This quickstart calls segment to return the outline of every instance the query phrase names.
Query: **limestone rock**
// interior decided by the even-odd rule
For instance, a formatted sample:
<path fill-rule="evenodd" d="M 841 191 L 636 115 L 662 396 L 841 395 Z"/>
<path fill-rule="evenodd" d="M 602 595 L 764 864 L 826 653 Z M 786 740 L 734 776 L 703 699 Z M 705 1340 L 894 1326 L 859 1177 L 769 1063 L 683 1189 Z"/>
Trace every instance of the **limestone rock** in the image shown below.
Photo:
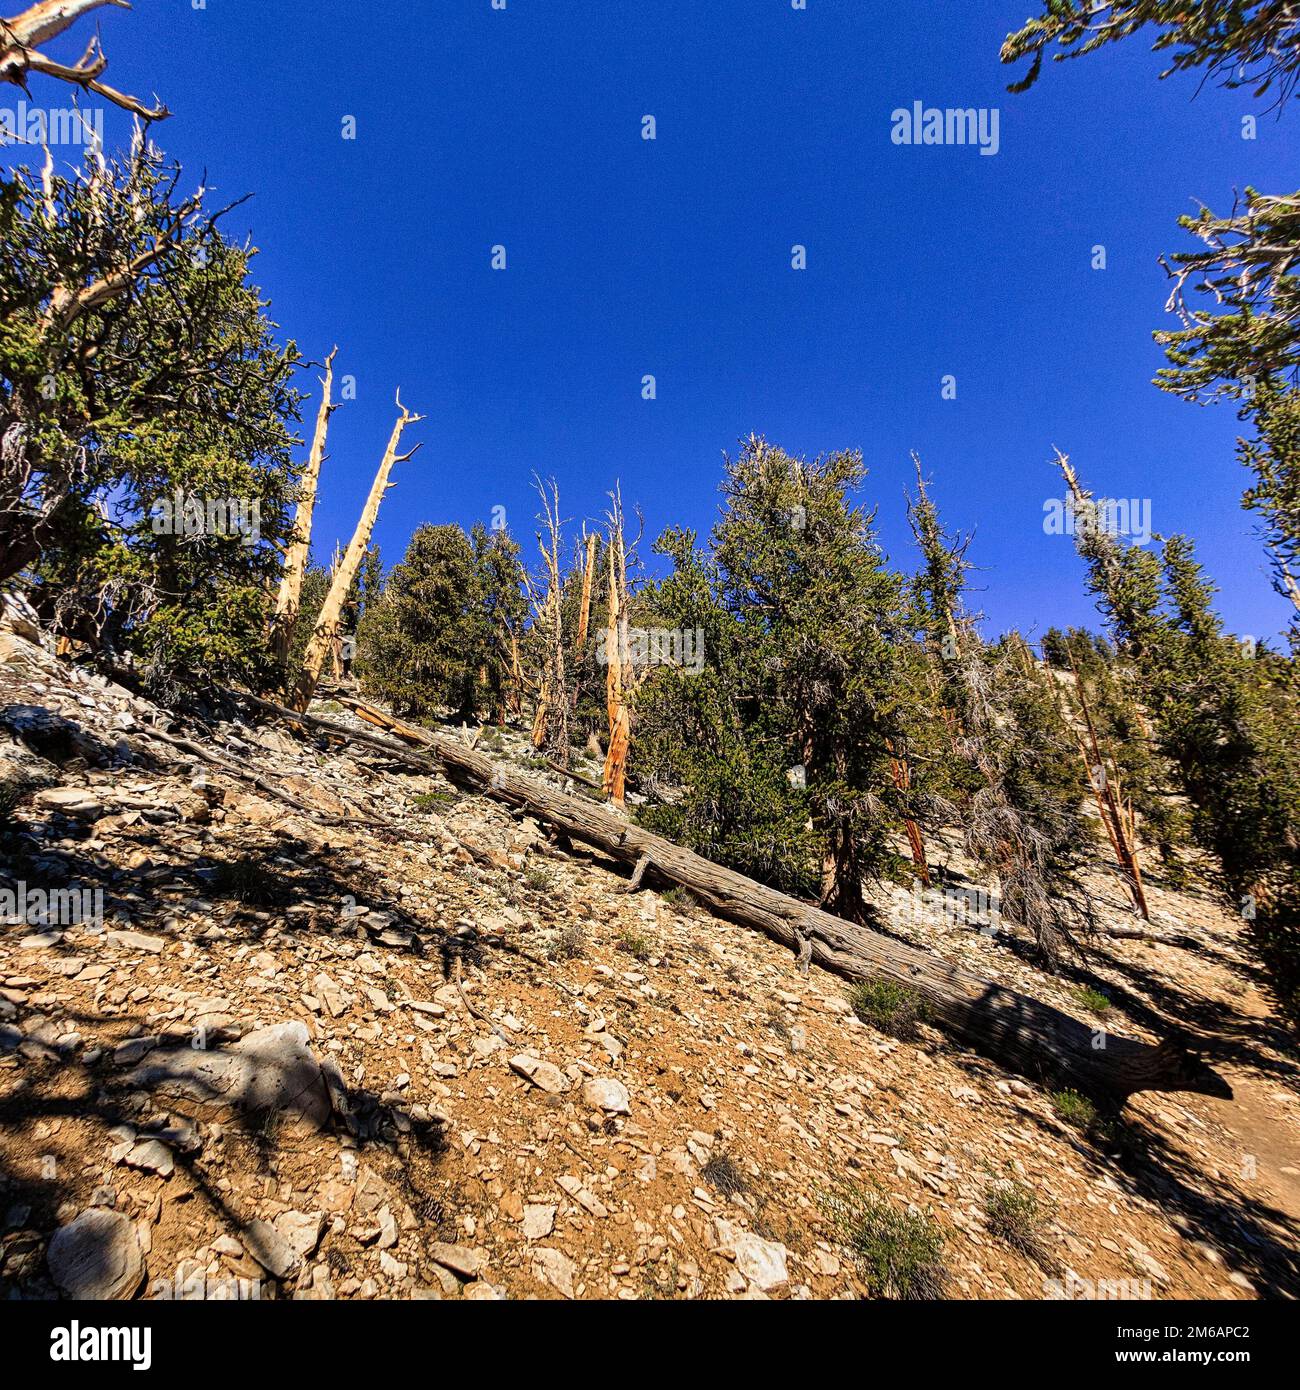
<path fill-rule="evenodd" d="M 120 1213 L 104 1207 L 86 1211 L 56 1232 L 50 1242 L 47 1259 L 52 1277 L 66 1297 L 79 1300 L 123 1300 L 132 1297 L 145 1277 L 145 1260 L 136 1225 Z"/>
<path fill-rule="evenodd" d="M 277 1216 L 273 1223 L 276 1232 L 299 1260 L 306 1259 L 315 1251 L 323 1233 L 324 1218 L 322 1212 L 308 1213 L 292 1210 Z"/>
<path fill-rule="evenodd" d="M 538 1204 L 527 1204 L 523 1211 L 523 1234 L 529 1241 L 547 1238 L 553 1230 L 557 1208 L 553 1205 Z"/>
<path fill-rule="evenodd" d="M 523 1076 L 533 1085 L 549 1094 L 563 1094 L 568 1088 L 569 1082 L 563 1073 L 553 1063 L 524 1054 L 520 1054 L 510 1059 L 511 1069 Z"/>
<path fill-rule="evenodd" d="M 536 1247 L 533 1251 L 533 1272 L 538 1279 L 551 1285 L 566 1298 L 572 1299 L 574 1295 L 574 1282 L 576 1267 L 573 1261 L 560 1250 L 550 1247 Z"/>
<path fill-rule="evenodd" d="M 764 1239 L 721 1219 L 715 1221 L 718 1251 L 734 1259 L 737 1269 L 749 1284 L 766 1293 L 788 1282 L 787 1252 L 784 1246 Z"/>
<path fill-rule="evenodd" d="M 34 804 L 43 809 L 61 813 L 78 819 L 93 820 L 103 815 L 104 803 L 84 788 L 64 786 L 40 790 L 33 797 Z"/>
<path fill-rule="evenodd" d="M 243 1242 L 249 1253 L 270 1273 L 277 1279 L 285 1279 L 301 1265 L 301 1258 L 288 1241 L 271 1223 L 261 1219 L 255 1219 L 248 1224 L 241 1233 Z"/>
<path fill-rule="evenodd" d="M 486 1252 L 478 1248 L 440 1242 L 432 1242 L 428 1248 L 428 1254 L 434 1261 L 466 1280 L 476 1279 L 487 1264 Z"/>
<path fill-rule="evenodd" d="M 620 1082 L 611 1078 L 594 1078 L 584 1083 L 581 1094 L 584 1102 L 593 1109 L 597 1109 L 609 1114 L 630 1114 L 630 1098 L 626 1087 Z"/>
<path fill-rule="evenodd" d="M 229 1047 L 205 1051 L 187 1047 L 158 1049 L 125 1077 L 125 1083 L 133 1088 L 187 1096 L 204 1103 L 231 1107 L 257 1116 L 281 1116 L 303 1122 L 318 1130 L 327 1122 L 332 1110 L 329 1092 L 320 1066 L 309 1045 L 306 1026 L 297 1020 L 256 1030 Z"/>

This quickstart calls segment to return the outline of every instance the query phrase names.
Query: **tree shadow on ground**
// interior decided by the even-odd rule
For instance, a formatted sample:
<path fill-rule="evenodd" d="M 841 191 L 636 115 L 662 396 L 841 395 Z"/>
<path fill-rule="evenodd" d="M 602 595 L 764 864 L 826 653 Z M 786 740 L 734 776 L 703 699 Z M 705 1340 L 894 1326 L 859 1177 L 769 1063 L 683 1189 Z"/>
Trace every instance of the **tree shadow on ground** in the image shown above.
<path fill-rule="evenodd" d="M 58 1225 L 63 1207 L 116 1206 L 135 1219 L 146 1218 L 148 1203 L 139 1198 L 119 1207 L 119 1185 L 139 1193 L 154 1181 L 122 1168 L 120 1184 L 112 1174 L 96 1181 L 86 1153 L 57 1159 L 59 1122 L 97 1120 L 107 1131 L 126 1125 L 141 1141 L 157 1137 L 171 1152 L 176 1168 L 187 1176 L 192 1186 L 175 1185 L 176 1174 L 167 1180 L 173 1201 L 201 1199 L 215 1216 L 221 1230 L 236 1237 L 248 1250 L 253 1207 L 233 1195 L 228 1179 L 234 1166 L 246 1177 L 272 1177 L 288 1123 L 283 1115 L 210 1105 L 165 1089 L 165 1080 L 144 1091 L 131 1083 L 126 1065 L 114 1065 L 109 1050 L 94 1063 L 49 1049 L 25 1048 L 13 1053 L 19 1078 L 0 1095 L 0 1130 L 11 1136 L 36 1130 L 52 1152 L 0 1163 L 0 1206 L 4 1227 L 0 1239 L 0 1297 L 58 1297 L 44 1263 L 44 1247 Z M 347 1151 L 362 1156 L 392 1155 L 390 1167 L 415 1201 L 438 1201 L 438 1195 L 420 1188 L 417 1173 L 439 1162 L 448 1147 L 441 1118 L 412 1110 L 366 1087 L 343 1086 L 320 1130 L 308 1129 L 308 1135 L 346 1136 Z M 360 1255 L 360 1245 L 349 1235 L 327 1231 L 323 1241 L 337 1252 L 333 1265 Z M 234 1039 L 234 1032 L 213 1030 L 206 1051 L 217 1052 Z M 274 1292 L 287 1282 L 261 1270 L 259 1278 Z M 73 1021 L 104 1020 L 64 1010 L 62 1015 Z M 144 1028 L 143 1019 L 120 1014 L 127 1027 Z M 219 1112 L 220 1136 L 206 1128 Z M 165 1049 L 144 1055 L 161 1057 L 163 1074 L 167 1071 Z M 179 1034 L 166 1041 L 189 1048 Z"/>
<path fill-rule="evenodd" d="M 1130 1111 L 1121 1118 L 1107 1120 L 1092 1139 L 1082 1134 L 1069 1140 L 1077 1155 L 1092 1171 L 1115 1182 L 1125 1192 L 1155 1205 L 1192 1237 L 1215 1247 L 1227 1262 L 1220 1281 L 1226 1284 L 1229 1271 L 1244 1273 L 1262 1299 L 1300 1297 L 1300 1221 L 1267 1202 L 1248 1195 L 1226 1179 L 1215 1182 L 1202 1172 L 1189 1154 L 1171 1141 L 1146 1119 Z M 1022 1120 L 1060 1140 L 1060 1129 L 1022 1106 Z"/>

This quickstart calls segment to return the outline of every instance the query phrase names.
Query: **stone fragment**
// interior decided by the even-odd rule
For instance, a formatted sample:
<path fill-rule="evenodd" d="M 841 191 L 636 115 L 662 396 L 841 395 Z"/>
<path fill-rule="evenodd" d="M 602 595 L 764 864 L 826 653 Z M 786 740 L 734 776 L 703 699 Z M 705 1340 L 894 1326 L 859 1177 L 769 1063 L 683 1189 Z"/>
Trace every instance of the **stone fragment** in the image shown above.
<path fill-rule="evenodd" d="M 524 1077 L 534 1086 L 550 1094 L 562 1094 L 568 1089 L 569 1081 L 558 1067 L 551 1062 L 533 1057 L 527 1054 L 520 1054 L 510 1059 L 511 1069 Z"/>
<path fill-rule="evenodd" d="M 566 1298 L 570 1299 L 574 1297 L 574 1283 L 576 1267 L 573 1261 L 560 1250 L 550 1247 L 539 1246 L 533 1249 L 533 1274 L 540 1280 L 549 1284 Z"/>
<path fill-rule="evenodd" d="M 523 1210 L 523 1235 L 530 1241 L 544 1239 L 552 1233 L 557 1209 L 554 1205 L 536 1204 L 527 1204 Z"/>
<path fill-rule="evenodd" d="M 243 1244 L 256 1261 L 277 1279 L 286 1279 L 300 1266 L 301 1259 L 285 1237 L 281 1235 L 271 1223 L 259 1218 L 250 1222 L 241 1233 Z"/>
<path fill-rule="evenodd" d="M 620 1082 L 611 1078 L 593 1078 L 584 1083 L 581 1094 L 584 1102 L 593 1109 L 597 1109 L 609 1114 L 630 1114 L 630 1098 L 626 1087 Z"/>
<path fill-rule="evenodd" d="M 106 1208 L 94 1208 L 84 1212 L 55 1233 L 49 1244 L 47 1259 L 51 1275 L 62 1292 L 70 1299 L 99 1301 L 130 1299 L 137 1290 L 146 1275 L 144 1254 L 136 1225 L 119 1212 Z"/>
<path fill-rule="evenodd" d="M 469 1280 L 477 1278 L 487 1263 L 487 1253 L 479 1248 L 441 1242 L 432 1242 L 428 1248 L 428 1254 L 434 1261 L 464 1279 Z"/>
<path fill-rule="evenodd" d="M 123 1079 L 132 1088 L 187 1096 L 204 1103 L 232 1107 L 251 1115 L 284 1117 L 320 1129 L 332 1114 L 330 1095 L 320 1066 L 311 1049 L 305 1025 L 297 1020 L 256 1030 L 228 1047 L 204 1051 L 188 1047 L 157 1049 Z"/>

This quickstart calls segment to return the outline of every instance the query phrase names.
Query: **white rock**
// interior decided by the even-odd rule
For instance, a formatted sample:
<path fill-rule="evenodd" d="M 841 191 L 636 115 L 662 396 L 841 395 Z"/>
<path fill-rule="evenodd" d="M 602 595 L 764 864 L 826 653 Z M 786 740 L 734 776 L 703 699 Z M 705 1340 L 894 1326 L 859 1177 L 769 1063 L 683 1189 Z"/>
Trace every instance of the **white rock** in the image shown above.
<path fill-rule="evenodd" d="M 311 1050 L 305 1025 L 298 1020 L 253 1031 L 229 1048 L 207 1051 L 184 1048 L 157 1049 L 123 1079 L 129 1087 L 186 1095 L 203 1102 L 234 1106 L 248 1113 L 282 1115 L 320 1128 L 332 1114 L 330 1095 L 320 1065 Z"/>
<path fill-rule="evenodd" d="M 153 954 L 161 954 L 166 943 L 164 938 L 127 930 L 122 931 L 111 931 L 107 933 L 107 940 L 125 949 L 138 950 Z"/>
<path fill-rule="evenodd" d="M 273 1224 L 277 1232 L 299 1259 L 306 1259 L 314 1252 L 321 1238 L 324 1221 L 323 1212 L 307 1213 L 299 1211 L 288 1211 L 276 1217 Z"/>
<path fill-rule="evenodd" d="M 630 1098 L 626 1087 L 620 1082 L 611 1078 L 593 1078 L 584 1083 L 581 1094 L 584 1102 L 593 1109 L 598 1109 L 610 1114 L 630 1114 Z"/>
<path fill-rule="evenodd" d="M 551 1285 L 566 1298 L 574 1298 L 574 1279 L 576 1272 L 576 1267 L 571 1259 L 561 1251 L 550 1247 L 536 1247 L 533 1252 L 533 1270 L 535 1277 Z"/>
<path fill-rule="evenodd" d="M 261 1219 L 254 1219 L 241 1232 L 244 1245 L 254 1259 L 278 1279 L 284 1279 L 296 1270 L 301 1262 L 301 1258 L 271 1223 Z"/>
<path fill-rule="evenodd" d="M 510 1059 L 510 1066 L 514 1071 L 523 1076 L 533 1085 L 550 1094 L 561 1094 L 568 1089 L 568 1079 L 553 1063 L 524 1054 L 520 1054 Z"/>
<path fill-rule="evenodd" d="M 581 1181 L 569 1175 L 562 1175 L 557 1180 L 559 1186 L 576 1202 L 591 1214 L 602 1219 L 608 1217 L 609 1213 L 604 1204 L 582 1185 Z"/>
<path fill-rule="evenodd" d="M 737 1269 L 751 1285 L 766 1292 L 788 1282 L 787 1252 L 784 1246 L 764 1239 L 718 1217 L 715 1221 L 717 1252 L 729 1258 L 734 1258 Z"/>
<path fill-rule="evenodd" d="M 126 1155 L 125 1160 L 130 1167 L 154 1173 L 165 1178 L 170 1176 L 174 1169 L 174 1161 L 172 1153 L 166 1146 L 155 1139 L 148 1139 L 135 1144 Z"/>
<path fill-rule="evenodd" d="M 524 1206 L 523 1225 L 523 1233 L 526 1239 L 531 1240 L 543 1239 L 550 1235 L 553 1229 L 557 1209 L 554 1205 L 528 1204 Z"/>
<path fill-rule="evenodd" d="M 428 1254 L 436 1262 L 466 1280 L 477 1278 L 487 1263 L 487 1253 L 479 1248 L 441 1242 L 432 1242 L 428 1248 Z"/>
<path fill-rule="evenodd" d="M 145 1276 L 144 1255 L 136 1226 L 122 1214 L 106 1208 L 95 1208 L 85 1212 L 56 1232 L 50 1242 L 47 1258 L 51 1274 L 59 1287 L 68 1298 L 80 1300 L 124 1300 L 133 1296 Z"/>
<path fill-rule="evenodd" d="M 104 804 L 86 789 L 74 787 L 57 787 L 38 791 L 33 798 L 35 804 L 45 809 L 56 811 L 79 818 L 94 819 L 102 814 Z"/>

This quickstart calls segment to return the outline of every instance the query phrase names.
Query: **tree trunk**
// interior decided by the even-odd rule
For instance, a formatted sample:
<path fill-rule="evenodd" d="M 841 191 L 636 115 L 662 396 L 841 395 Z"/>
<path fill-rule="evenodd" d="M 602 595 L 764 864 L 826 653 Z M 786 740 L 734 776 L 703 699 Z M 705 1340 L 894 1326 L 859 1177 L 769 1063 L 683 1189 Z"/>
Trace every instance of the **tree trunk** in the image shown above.
<path fill-rule="evenodd" d="M 1066 647 L 1075 681 L 1075 691 L 1083 717 L 1092 755 L 1091 762 L 1080 740 L 1080 751 L 1083 756 L 1090 786 L 1093 790 L 1101 818 L 1106 828 L 1135 907 L 1144 920 L 1151 920 L 1142 882 L 1141 871 L 1135 839 L 1131 836 L 1113 786 L 1114 778 L 1103 757 L 1088 702 L 1084 683 L 1071 651 Z"/>
<path fill-rule="evenodd" d="M 575 641 L 574 656 L 575 661 L 580 661 L 588 634 L 598 535 L 593 532 L 587 539 L 585 564 L 578 625 Z"/>
<path fill-rule="evenodd" d="M 904 824 L 914 864 L 923 887 L 930 887 L 931 881 L 922 832 L 914 818 L 904 817 Z M 909 763 L 896 755 L 892 742 L 886 739 L 886 745 L 890 753 L 891 775 L 895 789 L 905 793 L 911 789 L 911 768 Z"/>
<path fill-rule="evenodd" d="M 605 652 L 607 667 L 607 712 L 609 732 L 608 750 L 602 774 L 602 785 L 606 798 L 621 809 L 625 804 L 626 765 L 630 746 L 630 715 L 627 704 L 627 689 L 631 676 L 628 645 L 629 623 L 621 496 L 617 487 L 611 495 L 613 506 L 609 514 L 609 566 L 608 607 Z"/>
<path fill-rule="evenodd" d="M 547 586 L 543 600 L 524 573 L 536 622 L 545 642 L 542 673 L 532 736 L 533 745 L 567 769 L 570 755 L 568 727 L 569 700 L 563 640 L 563 590 L 560 561 L 563 540 L 557 488 L 553 479 L 549 481 L 550 493 L 540 479 L 535 479 L 535 485 L 543 501 L 546 539 L 539 532 L 538 540 L 547 576 Z"/>
<path fill-rule="evenodd" d="M 513 631 L 510 635 L 510 668 L 506 702 L 508 712 L 512 718 L 517 720 L 522 717 L 523 701 L 523 674 L 517 636 Z"/>
<path fill-rule="evenodd" d="M 341 562 L 335 566 L 329 590 L 306 650 L 302 671 L 295 686 L 291 705 L 300 712 L 305 711 L 321 674 L 326 656 L 337 637 L 343 608 L 370 541 L 382 498 L 390 485 L 388 480 L 394 465 L 409 459 L 415 451 L 399 456 L 397 451 L 404 428 L 424 417 L 410 413 L 402 406 L 398 398 L 400 413 L 349 547 Z"/>
<path fill-rule="evenodd" d="M 296 511 L 292 538 L 287 551 L 272 625 L 271 644 L 273 656 L 285 674 L 286 685 L 289 679 L 288 663 L 300 606 L 302 584 L 309 558 L 313 518 L 330 416 L 337 407 L 331 400 L 333 375 L 332 364 L 337 352 L 335 347 L 326 358 L 322 401 L 318 411 L 309 458 L 301 480 L 301 489 Z"/>
<path fill-rule="evenodd" d="M 394 758 L 425 770 L 440 769 L 537 818 L 662 883 L 683 886 L 721 916 L 760 931 L 796 951 L 810 949 L 812 962 L 849 980 L 889 979 L 919 991 L 927 1000 L 936 1025 L 1008 1069 L 1032 1078 L 1067 1084 L 1112 1103 L 1122 1103 L 1130 1094 L 1145 1090 L 1188 1091 L 1231 1099 L 1231 1088 L 1208 1066 L 1172 1038 L 1155 1046 L 1115 1035 L 1070 1017 L 1054 1007 L 974 975 L 934 955 L 800 902 L 646 831 L 590 800 L 559 792 L 471 749 L 455 735 L 426 731 L 427 755 L 377 735 L 361 733 L 315 715 L 304 720 L 347 740 L 373 744 Z M 250 695 L 253 704 L 292 719 L 295 712 Z"/>

